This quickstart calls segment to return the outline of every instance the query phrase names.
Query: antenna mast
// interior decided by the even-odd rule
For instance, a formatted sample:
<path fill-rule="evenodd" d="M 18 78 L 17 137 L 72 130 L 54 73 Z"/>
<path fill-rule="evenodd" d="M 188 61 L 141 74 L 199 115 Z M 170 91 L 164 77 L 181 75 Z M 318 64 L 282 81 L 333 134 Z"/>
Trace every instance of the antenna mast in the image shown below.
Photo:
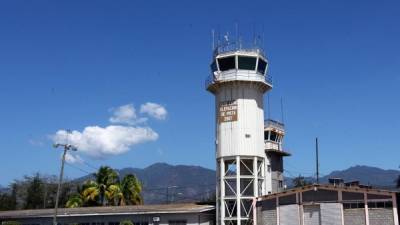
<path fill-rule="evenodd" d="M 315 141 L 316 139 L 315 145 L 316 143 L 316 183 L 319 184 L 319 150 L 318 137 L 316 137 L 316 138 Z"/>

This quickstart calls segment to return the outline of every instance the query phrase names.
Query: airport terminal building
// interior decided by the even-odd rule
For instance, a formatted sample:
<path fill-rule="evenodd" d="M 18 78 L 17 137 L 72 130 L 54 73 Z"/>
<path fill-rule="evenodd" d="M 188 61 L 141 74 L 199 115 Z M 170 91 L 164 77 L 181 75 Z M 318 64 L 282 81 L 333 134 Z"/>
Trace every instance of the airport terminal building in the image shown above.
<path fill-rule="evenodd" d="M 208 205 L 200 205 L 192 203 L 184 203 L 182 204 L 148 205 L 122 206 L 89 207 L 79 208 L 63 208 L 58 210 L 57 220 L 59 225 L 75 224 L 82 225 L 119 225 L 121 221 L 129 220 L 135 225 L 214 225 L 215 217 L 215 207 Z M 4 211 L 0 212 L 0 221 L 2 224 L 7 221 L 15 221 L 22 225 L 52 225 L 53 219 L 54 209 L 38 209 L 34 210 L 26 210 Z"/>
<path fill-rule="evenodd" d="M 385 190 L 374 189 L 366 187 L 348 187 L 329 184 L 330 185 L 311 185 L 264 196 L 258 198 L 256 205 L 255 223 L 258 225 L 399 225 L 398 210 L 397 206 L 398 202 L 398 193 Z"/>

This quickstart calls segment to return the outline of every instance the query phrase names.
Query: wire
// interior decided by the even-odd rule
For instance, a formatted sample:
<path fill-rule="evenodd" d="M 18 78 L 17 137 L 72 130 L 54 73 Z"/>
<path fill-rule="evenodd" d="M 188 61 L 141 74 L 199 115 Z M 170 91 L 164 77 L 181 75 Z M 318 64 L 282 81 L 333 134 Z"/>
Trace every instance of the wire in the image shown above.
<path fill-rule="evenodd" d="M 89 175 L 91 175 L 95 172 L 92 172 L 92 173 L 78 167 L 73 165 L 74 164 L 71 164 L 67 162 L 65 162 L 65 164 L 72 168 L 76 169 Z"/>

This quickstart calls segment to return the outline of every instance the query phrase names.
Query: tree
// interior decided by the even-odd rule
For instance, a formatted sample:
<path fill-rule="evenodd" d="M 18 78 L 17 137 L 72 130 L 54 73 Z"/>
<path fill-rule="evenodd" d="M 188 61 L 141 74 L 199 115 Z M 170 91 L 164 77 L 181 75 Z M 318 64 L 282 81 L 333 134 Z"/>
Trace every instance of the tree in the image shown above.
<path fill-rule="evenodd" d="M 66 206 L 68 208 L 74 208 L 83 206 L 83 202 L 82 198 L 80 194 L 74 194 L 76 195 L 72 195 L 66 203 L 65 207 Z"/>
<path fill-rule="evenodd" d="M 116 171 L 111 168 L 107 166 L 102 166 L 95 175 L 99 196 L 100 204 L 104 206 L 107 202 L 106 196 L 106 192 L 109 187 L 119 182 L 119 177 Z"/>
<path fill-rule="evenodd" d="M 38 173 L 37 173 L 32 179 L 29 184 L 27 191 L 27 194 L 25 202 L 25 209 L 37 209 L 42 208 L 43 204 L 43 198 L 44 194 L 43 183 Z"/>
<path fill-rule="evenodd" d="M 121 183 L 123 195 L 125 198 L 126 204 L 130 205 L 134 205 L 143 204 L 143 199 L 141 195 L 142 187 L 142 186 L 140 182 L 136 177 L 136 176 L 132 174 L 127 174 L 123 179 Z"/>
<path fill-rule="evenodd" d="M 303 187 L 311 184 L 311 182 L 306 181 L 306 180 L 303 176 L 299 175 L 298 177 L 294 178 L 292 182 L 295 188 L 296 187 Z"/>
<path fill-rule="evenodd" d="M 120 225 L 133 225 L 133 222 L 130 220 L 124 220 L 120 222 Z"/>
<path fill-rule="evenodd" d="M 96 180 L 87 180 L 80 188 L 78 185 L 77 194 L 70 196 L 69 200 L 66 203 L 66 207 L 70 207 L 108 205 L 135 205 L 144 203 L 141 195 L 142 187 L 141 183 L 134 175 L 130 174 L 124 177 L 124 178 L 120 183 L 118 173 L 110 167 L 104 166 L 99 168 L 98 172 L 94 175 Z"/>

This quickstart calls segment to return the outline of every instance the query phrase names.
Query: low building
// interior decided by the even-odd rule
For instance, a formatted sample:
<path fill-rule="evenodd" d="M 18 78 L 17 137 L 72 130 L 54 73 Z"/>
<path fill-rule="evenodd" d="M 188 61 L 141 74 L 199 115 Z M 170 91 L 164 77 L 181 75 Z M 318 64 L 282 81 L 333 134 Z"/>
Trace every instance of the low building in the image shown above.
<path fill-rule="evenodd" d="M 80 208 L 62 208 L 58 210 L 57 222 L 61 225 L 73 224 L 86 225 L 118 225 L 122 221 L 128 220 L 132 221 L 134 225 L 214 225 L 215 217 L 215 207 L 210 205 L 186 204 L 147 205 L 125 206 L 86 207 Z M 35 210 L 26 210 L 4 211 L 0 212 L 0 222 L 12 221 L 16 221 L 22 225 L 52 225 L 54 209 L 39 209 Z"/>
<path fill-rule="evenodd" d="M 256 204 L 255 224 L 260 225 L 399 225 L 398 212 L 396 198 L 396 192 L 375 189 L 363 187 L 336 185 L 310 185 L 305 187 L 292 189 L 282 192 L 268 195 L 258 198 Z"/>

